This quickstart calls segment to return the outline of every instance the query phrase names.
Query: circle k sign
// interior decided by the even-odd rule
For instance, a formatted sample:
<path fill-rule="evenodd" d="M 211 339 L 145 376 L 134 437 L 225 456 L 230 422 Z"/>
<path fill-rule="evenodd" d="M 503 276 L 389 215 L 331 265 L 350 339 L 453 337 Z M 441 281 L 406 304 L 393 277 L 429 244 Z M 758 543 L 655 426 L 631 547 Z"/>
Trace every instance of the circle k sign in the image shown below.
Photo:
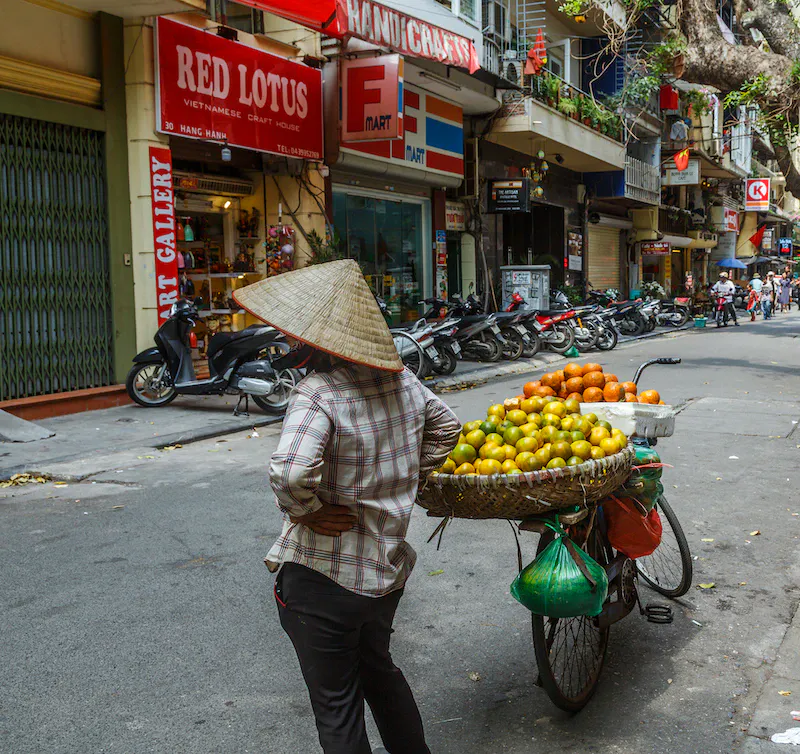
<path fill-rule="evenodd" d="M 745 189 L 745 210 L 748 211 L 769 209 L 770 201 L 770 178 L 757 178 L 755 179 L 747 179 Z"/>

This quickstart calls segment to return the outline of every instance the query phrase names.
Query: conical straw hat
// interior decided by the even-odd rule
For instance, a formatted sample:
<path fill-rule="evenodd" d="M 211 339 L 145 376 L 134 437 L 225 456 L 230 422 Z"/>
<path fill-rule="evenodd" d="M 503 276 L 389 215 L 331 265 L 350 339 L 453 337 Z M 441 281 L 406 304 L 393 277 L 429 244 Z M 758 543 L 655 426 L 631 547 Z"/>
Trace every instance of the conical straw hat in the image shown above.
<path fill-rule="evenodd" d="M 387 371 L 402 371 L 403 366 L 382 313 L 355 260 L 347 259 L 307 267 L 268 278 L 235 291 L 233 295 L 238 304 L 255 316 L 285 333 L 316 348 L 349 361 Z"/>

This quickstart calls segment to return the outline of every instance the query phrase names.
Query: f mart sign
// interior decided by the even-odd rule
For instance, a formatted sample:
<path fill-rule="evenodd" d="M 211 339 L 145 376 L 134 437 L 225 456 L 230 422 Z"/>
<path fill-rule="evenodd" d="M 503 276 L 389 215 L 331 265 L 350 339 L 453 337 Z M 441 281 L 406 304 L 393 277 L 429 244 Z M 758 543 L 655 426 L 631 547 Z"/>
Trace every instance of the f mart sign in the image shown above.
<path fill-rule="evenodd" d="M 401 138 L 403 134 L 403 59 L 398 55 L 385 55 L 377 57 L 343 60 L 341 69 L 342 83 L 342 140 L 351 142 L 372 141 Z"/>

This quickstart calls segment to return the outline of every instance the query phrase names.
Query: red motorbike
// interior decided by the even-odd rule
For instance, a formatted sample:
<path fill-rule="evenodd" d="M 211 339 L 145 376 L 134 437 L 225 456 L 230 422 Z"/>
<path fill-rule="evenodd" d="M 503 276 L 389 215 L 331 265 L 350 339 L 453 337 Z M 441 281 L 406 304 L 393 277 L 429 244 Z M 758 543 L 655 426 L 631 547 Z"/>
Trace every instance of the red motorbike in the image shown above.
<path fill-rule="evenodd" d="M 522 324 L 532 332 L 537 334 L 543 346 L 562 355 L 575 345 L 575 333 L 572 320 L 576 317 L 576 312 L 572 310 L 558 310 L 552 309 L 532 312 L 533 316 L 526 318 Z M 514 313 L 527 303 L 518 292 L 512 294 L 511 301 L 505 311 Z"/>
<path fill-rule="evenodd" d="M 716 299 L 714 317 L 717 327 L 727 326 L 729 317 L 728 307 L 724 296 L 718 296 Z"/>

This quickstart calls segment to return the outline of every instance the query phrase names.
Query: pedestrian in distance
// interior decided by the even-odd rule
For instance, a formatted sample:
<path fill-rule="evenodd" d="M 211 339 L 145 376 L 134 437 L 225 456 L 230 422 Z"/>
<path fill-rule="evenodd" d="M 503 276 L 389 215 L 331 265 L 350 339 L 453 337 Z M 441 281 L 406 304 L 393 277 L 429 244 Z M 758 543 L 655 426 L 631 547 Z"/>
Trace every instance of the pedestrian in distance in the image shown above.
<path fill-rule="evenodd" d="M 295 345 L 287 358 L 310 369 L 294 390 L 270 467 L 270 482 L 284 519 L 281 534 L 264 561 L 277 576 L 274 589 L 280 623 L 294 645 L 315 717 L 319 740 L 325 754 L 370 754 L 363 705 L 368 703 L 385 746 L 393 754 L 429 754 L 420 714 L 405 676 L 391 661 L 390 638 L 395 614 L 416 557 L 406 538 L 420 480 L 443 463 L 457 441 L 461 426 L 451 410 L 404 368 L 375 299 L 354 260 L 340 260 L 274 276 L 237 291 L 236 300 L 244 308 L 286 334 Z"/>
<path fill-rule="evenodd" d="M 778 294 L 778 299 L 782 313 L 790 311 L 791 289 L 791 282 L 788 274 L 780 275 L 780 282 L 779 280 L 780 288 Z"/>
<path fill-rule="evenodd" d="M 751 316 L 751 321 L 755 321 L 756 317 L 756 312 L 759 307 L 759 294 L 753 287 L 751 283 L 748 283 L 747 288 L 747 311 L 749 311 Z"/>
<path fill-rule="evenodd" d="M 735 285 L 729 280 L 729 276 L 727 272 L 723 271 L 719 273 L 719 279 L 716 284 L 712 287 L 712 294 L 716 297 L 722 297 L 725 303 L 724 316 L 724 324 L 727 325 L 728 317 L 732 318 L 735 326 L 739 326 L 735 309 L 733 304 L 735 289 Z"/>
<path fill-rule="evenodd" d="M 775 291 L 774 273 L 771 271 L 767 273 L 767 277 L 763 284 L 761 292 L 761 301 L 762 309 L 765 321 L 771 319 L 773 308 L 773 299 Z"/>
<path fill-rule="evenodd" d="M 760 294 L 763 286 L 763 281 L 760 273 L 756 272 L 752 277 L 750 284 L 756 293 Z"/>

